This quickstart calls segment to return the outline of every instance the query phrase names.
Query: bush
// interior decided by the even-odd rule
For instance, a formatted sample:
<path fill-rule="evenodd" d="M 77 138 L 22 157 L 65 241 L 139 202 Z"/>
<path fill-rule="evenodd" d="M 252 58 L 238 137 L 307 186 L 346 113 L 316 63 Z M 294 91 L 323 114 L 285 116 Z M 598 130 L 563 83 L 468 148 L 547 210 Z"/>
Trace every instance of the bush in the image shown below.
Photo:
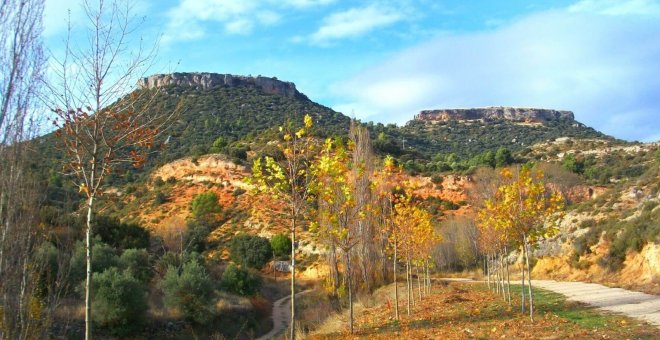
<path fill-rule="evenodd" d="M 196 221 L 189 221 L 187 228 L 183 236 L 184 247 L 186 251 L 199 252 L 203 252 L 207 247 L 207 239 L 209 235 L 211 230 L 205 223 L 201 223 Z"/>
<path fill-rule="evenodd" d="M 260 269 L 272 258 L 273 252 L 270 242 L 265 238 L 257 236 L 247 235 L 237 235 L 232 240 L 230 246 L 230 255 L 232 260 L 237 263 L 252 268 Z"/>
<path fill-rule="evenodd" d="M 93 297 L 92 307 L 94 312 L 92 315 L 93 319 L 98 325 L 109 329 L 111 333 L 120 336 L 124 336 L 133 333 L 141 328 L 147 308 L 147 304 L 144 284 L 134 277 L 127 271 L 121 272 L 116 268 L 111 268 L 101 273 L 93 276 L 93 287 L 92 291 Z"/>
<path fill-rule="evenodd" d="M 144 249 L 128 249 L 123 252 L 118 261 L 119 267 L 123 270 L 128 272 L 133 277 L 144 283 L 148 283 L 152 275 L 152 272 L 148 252 Z"/>
<path fill-rule="evenodd" d="M 142 248 L 146 249 L 149 248 L 149 239 L 150 235 L 148 230 L 134 223 L 122 223 L 119 219 L 101 215 L 96 217 L 94 227 L 94 234 L 99 236 L 103 242 L 119 250 L 135 248 L 137 249 Z"/>
<path fill-rule="evenodd" d="M 292 247 L 291 240 L 286 234 L 282 233 L 277 233 L 279 234 L 274 235 L 270 242 L 271 243 L 271 247 L 275 256 L 285 256 L 290 255 Z"/>
<path fill-rule="evenodd" d="M 36 288 L 36 295 L 40 298 L 44 298 L 48 296 L 52 287 L 54 287 L 58 278 L 59 265 L 58 258 L 60 255 L 58 250 L 50 241 L 45 241 L 36 249 L 34 262 L 39 267 Z"/>
<path fill-rule="evenodd" d="M 96 238 L 92 240 L 92 260 L 91 258 L 92 270 L 95 273 L 100 273 L 111 267 L 116 266 L 118 258 L 115 253 L 115 249 Z M 79 240 L 76 244 L 75 249 L 70 261 L 71 270 L 69 275 L 71 282 L 77 283 L 85 279 L 86 273 L 86 250 L 85 243 Z"/>
<path fill-rule="evenodd" d="M 166 203 L 168 200 L 168 198 L 166 194 L 160 191 L 157 191 L 155 195 L 154 202 L 156 205 L 160 205 Z"/>
<path fill-rule="evenodd" d="M 253 296 L 258 292 L 261 286 L 261 281 L 258 275 L 255 274 L 246 269 L 240 268 L 233 264 L 232 264 L 227 267 L 222 276 L 221 283 L 221 289 L 241 295 L 246 296 Z"/>
<path fill-rule="evenodd" d="M 211 221 L 213 217 L 213 215 L 221 212 L 221 207 L 218 202 L 218 198 L 215 192 L 209 191 L 204 193 L 199 194 L 194 197 L 191 203 L 191 211 L 194 218 L 198 220 Z"/>
<path fill-rule="evenodd" d="M 157 176 L 154 180 L 153 184 L 157 187 L 163 186 L 165 183 L 161 177 L 159 176 Z"/>
<path fill-rule="evenodd" d="M 212 318 L 211 308 L 213 303 L 212 296 L 213 291 L 211 280 L 204 266 L 198 261 L 193 260 L 183 264 L 181 272 L 174 266 L 169 267 L 161 283 L 161 287 L 164 294 L 164 302 L 168 307 L 175 308 L 183 314 L 187 321 L 193 322 L 199 324 L 207 324 Z"/>
<path fill-rule="evenodd" d="M 232 193 L 233 196 L 236 197 L 237 197 L 245 193 L 247 191 L 244 189 L 239 187 L 235 189 L 234 189 Z"/>
<path fill-rule="evenodd" d="M 506 148 L 505 147 L 501 147 L 496 151 L 495 158 L 495 162 L 497 167 L 503 167 L 512 164 L 513 162 L 514 161 L 510 151 Z"/>

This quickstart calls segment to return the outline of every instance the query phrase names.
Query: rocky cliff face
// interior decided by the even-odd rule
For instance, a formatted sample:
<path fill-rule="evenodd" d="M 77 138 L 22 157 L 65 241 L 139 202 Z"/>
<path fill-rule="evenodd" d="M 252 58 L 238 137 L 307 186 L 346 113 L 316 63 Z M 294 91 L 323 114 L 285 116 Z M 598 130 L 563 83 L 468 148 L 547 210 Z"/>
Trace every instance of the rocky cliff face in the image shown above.
<path fill-rule="evenodd" d="M 138 81 L 138 87 L 151 89 L 170 85 L 185 86 L 190 86 L 205 89 L 209 89 L 215 86 L 221 85 L 226 86 L 242 86 L 249 85 L 257 87 L 265 93 L 292 97 L 301 95 L 297 90 L 294 83 L 281 81 L 276 78 L 262 77 L 261 76 L 255 77 L 242 76 L 226 74 L 208 73 L 174 73 L 170 74 L 158 74 L 143 78 Z"/>
<path fill-rule="evenodd" d="M 484 108 L 455 109 L 425 110 L 415 116 L 415 120 L 428 121 L 474 120 L 508 120 L 520 122 L 544 122 L 553 120 L 566 119 L 574 120 L 574 114 L 570 111 L 562 111 L 546 109 L 530 108 L 496 107 L 488 107 Z"/>

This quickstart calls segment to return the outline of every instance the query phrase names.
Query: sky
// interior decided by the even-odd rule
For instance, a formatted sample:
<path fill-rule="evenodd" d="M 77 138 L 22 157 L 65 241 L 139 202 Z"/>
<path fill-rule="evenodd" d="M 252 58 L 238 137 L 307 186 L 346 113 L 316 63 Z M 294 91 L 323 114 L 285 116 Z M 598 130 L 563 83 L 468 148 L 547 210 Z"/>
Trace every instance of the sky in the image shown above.
<path fill-rule="evenodd" d="M 403 124 L 423 109 L 499 106 L 538 107 L 573 111 L 577 120 L 617 138 L 649 142 L 660 140 L 660 0 L 556 0 L 552 1 L 492 0 L 475 1 L 453 0 L 369 0 L 353 1 L 329 0 L 132 0 L 133 14 L 144 19 L 133 34 L 134 40 L 159 41 L 158 55 L 150 73 L 191 72 L 209 72 L 272 77 L 292 82 L 312 100 L 364 121 Z M 67 29 L 67 18 L 71 18 L 74 31 L 87 23 L 78 0 L 46 0 L 44 31 L 46 44 L 53 55 L 59 54 Z"/>

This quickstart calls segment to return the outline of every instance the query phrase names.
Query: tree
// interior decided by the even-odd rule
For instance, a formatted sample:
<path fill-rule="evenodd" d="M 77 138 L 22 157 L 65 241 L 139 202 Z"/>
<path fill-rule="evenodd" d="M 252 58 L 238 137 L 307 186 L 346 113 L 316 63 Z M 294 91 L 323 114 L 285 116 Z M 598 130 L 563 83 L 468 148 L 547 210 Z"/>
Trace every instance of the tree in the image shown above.
<path fill-rule="evenodd" d="M 307 133 L 312 127 L 313 123 L 311 115 L 304 115 L 304 126 L 298 127 L 291 123 L 280 128 L 281 138 L 278 148 L 282 151 L 284 158 L 278 161 L 269 156 L 253 160 L 252 175 L 249 180 L 256 192 L 266 194 L 275 199 L 284 202 L 287 208 L 287 215 L 291 222 L 290 228 L 291 232 L 291 309 L 290 338 L 295 340 L 295 259 L 296 231 L 298 223 L 303 215 L 310 192 L 310 185 L 314 178 L 310 168 L 314 155 L 314 141 Z"/>
<path fill-rule="evenodd" d="M 114 334 L 120 336 L 126 336 L 139 330 L 145 318 L 145 313 L 147 309 L 146 288 L 144 283 L 132 276 L 129 271 L 120 272 L 117 268 L 113 267 L 95 276 L 93 280 L 94 286 L 94 294 L 93 307 L 97 311 L 94 315 L 94 321 L 103 327 L 107 328 Z"/>
<path fill-rule="evenodd" d="M 399 321 L 399 304 L 397 274 L 398 250 L 399 244 L 398 229 L 393 220 L 395 211 L 394 206 L 398 196 L 395 192 L 395 188 L 399 187 L 401 181 L 402 167 L 396 168 L 394 158 L 388 155 L 384 160 L 382 169 L 375 174 L 376 179 L 375 183 L 377 195 L 380 199 L 380 209 L 379 214 L 381 218 L 381 229 L 384 235 L 387 235 L 386 241 L 393 251 L 392 257 L 394 290 L 395 296 L 395 318 Z"/>
<path fill-rule="evenodd" d="M 45 337 L 50 320 L 52 308 L 58 301 L 58 294 L 51 290 L 52 294 L 41 297 L 38 319 L 30 310 L 31 302 L 36 300 L 38 276 L 44 264 L 30 257 L 43 241 L 42 233 L 38 228 L 38 214 L 34 211 L 44 196 L 29 168 L 29 163 L 34 154 L 28 141 L 38 133 L 41 117 L 35 114 L 35 99 L 42 94 L 41 87 L 46 60 L 43 53 L 42 32 L 42 16 L 45 3 L 41 0 L 9 0 L 0 2 L 0 278 L 0 330 L 0 338 L 20 339 Z M 58 265 L 57 279 L 63 279 Z"/>
<path fill-rule="evenodd" d="M 543 172 L 535 171 L 524 165 L 519 171 L 513 172 L 509 169 L 505 169 L 501 172 L 501 176 L 510 183 L 499 186 L 494 198 L 486 201 L 484 206 L 479 212 L 479 217 L 481 224 L 498 231 L 500 242 L 514 241 L 521 247 L 524 260 L 522 264 L 522 308 L 524 312 L 524 289 L 525 269 L 526 267 L 529 289 L 529 303 L 530 319 L 533 320 L 533 299 L 531 283 L 531 270 L 529 262 L 530 248 L 540 239 L 554 235 L 558 232 L 557 225 L 563 206 L 563 199 L 560 194 L 548 192 L 542 180 Z"/>
<path fill-rule="evenodd" d="M 291 240 L 286 234 L 282 233 L 278 233 L 273 236 L 271 240 L 271 247 L 275 256 L 285 256 L 291 253 Z"/>
<path fill-rule="evenodd" d="M 150 261 L 148 252 L 144 249 L 126 249 L 121 255 L 118 260 L 119 267 L 123 270 L 129 273 L 133 277 L 146 284 L 151 279 L 152 273 Z"/>
<path fill-rule="evenodd" d="M 220 285 L 222 289 L 244 296 L 253 296 L 258 292 L 261 286 L 261 280 L 257 275 L 246 269 L 244 269 L 233 264 L 230 264 L 223 273 Z"/>
<path fill-rule="evenodd" d="M 395 206 L 395 213 L 393 222 L 397 231 L 397 240 L 406 264 L 407 292 L 408 296 L 407 307 L 407 312 L 409 316 L 411 312 L 411 303 L 414 298 L 412 275 L 413 265 L 421 266 L 429 258 L 431 251 L 433 245 L 442 239 L 433 230 L 431 221 L 432 217 L 428 212 L 420 208 L 412 201 L 410 196 L 405 196 L 398 200 Z M 421 285 L 418 280 L 419 290 L 420 300 L 421 298 Z M 420 276 L 418 272 L 418 279 Z"/>
<path fill-rule="evenodd" d="M 213 289 L 211 279 L 202 263 L 197 260 L 193 259 L 184 263 L 181 269 L 174 266 L 169 266 L 161 284 L 164 295 L 164 301 L 167 306 L 178 309 L 184 316 L 189 321 L 199 324 L 205 324 L 212 319 L 212 315 L 211 310 Z"/>
<path fill-rule="evenodd" d="M 495 163 L 497 167 L 503 167 L 509 165 L 513 163 L 513 158 L 511 154 L 510 150 L 504 147 L 500 147 L 496 152 L 495 157 Z"/>
<path fill-rule="evenodd" d="M 575 173 L 582 174 L 584 171 L 584 161 L 581 159 L 577 159 L 575 155 L 571 153 L 568 153 L 564 155 L 562 162 L 562 166 L 567 170 Z"/>
<path fill-rule="evenodd" d="M 133 87 L 137 80 L 150 65 L 155 49 L 146 50 L 140 45 L 136 47 L 130 39 L 138 24 L 132 14 L 130 1 L 117 0 L 109 4 L 104 1 L 83 0 L 83 8 L 88 20 L 85 32 L 89 38 L 86 45 L 75 44 L 68 38 L 64 49 L 66 54 L 58 62 L 59 70 L 55 70 L 57 79 L 49 84 L 52 93 L 50 105 L 56 116 L 55 124 L 58 128 L 56 134 L 60 137 L 63 149 L 66 154 L 64 168 L 86 199 L 86 228 L 85 232 L 87 265 L 85 307 L 85 338 L 90 339 L 92 334 L 91 313 L 91 285 L 92 279 L 91 256 L 91 241 L 96 200 L 103 191 L 106 178 L 118 164 L 127 162 L 139 168 L 146 160 L 145 153 L 156 146 L 156 139 L 168 125 L 177 110 L 166 112 L 159 110 L 149 110 L 157 92 L 149 90 L 136 91 L 126 96 L 129 89 Z"/>
<path fill-rule="evenodd" d="M 211 222 L 216 213 L 217 214 L 221 212 L 221 207 L 218 201 L 217 193 L 210 191 L 203 193 L 199 194 L 194 197 L 191 203 L 191 212 L 194 218 L 201 222 Z"/>
<path fill-rule="evenodd" d="M 250 235 L 236 235 L 231 241 L 230 246 L 230 254 L 232 261 L 250 268 L 261 269 L 266 263 L 272 259 L 273 253 L 270 242 L 266 238 Z"/>
<path fill-rule="evenodd" d="M 351 272 L 351 250 L 360 241 L 352 227 L 353 220 L 360 218 L 360 210 L 357 205 L 354 194 L 354 182 L 350 179 L 349 156 L 341 145 L 337 146 L 332 139 L 327 139 L 322 152 L 317 162 L 314 166 L 314 173 L 317 178 L 315 190 L 319 198 L 319 228 L 312 228 L 312 230 L 318 230 L 320 235 L 328 242 L 331 252 L 335 252 L 335 248 L 340 248 L 344 255 L 345 276 L 349 302 L 349 324 L 350 332 L 353 333 L 352 277 Z M 338 285 L 335 280 L 334 285 Z"/>

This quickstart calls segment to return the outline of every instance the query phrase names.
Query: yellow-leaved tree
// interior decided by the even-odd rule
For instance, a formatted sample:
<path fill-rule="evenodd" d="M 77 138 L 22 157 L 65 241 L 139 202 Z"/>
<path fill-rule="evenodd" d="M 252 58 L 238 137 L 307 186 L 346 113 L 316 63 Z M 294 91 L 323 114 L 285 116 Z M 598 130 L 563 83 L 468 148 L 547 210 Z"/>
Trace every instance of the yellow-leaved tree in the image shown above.
<path fill-rule="evenodd" d="M 394 228 L 396 228 L 396 245 L 400 250 L 406 265 L 407 298 L 407 314 L 410 315 L 411 311 L 411 303 L 414 302 L 414 297 L 412 277 L 413 265 L 420 266 L 429 258 L 433 247 L 441 238 L 435 232 L 432 225 L 432 218 L 431 214 L 414 203 L 409 195 L 405 195 L 398 200 L 394 207 L 395 211 L 393 220 Z M 419 295 L 421 300 L 421 285 L 418 280 Z M 430 284 L 430 279 L 425 281 Z"/>
<path fill-rule="evenodd" d="M 506 168 L 500 174 L 508 183 L 500 186 L 493 198 L 486 201 L 484 206 L 479 212 L 479 219 L 490 227 L 500 231 L 500 240 L 505 237 L 516 243 L 521 249 L 524 259 L 521 263 L 522 281 L 521 295 L 522 299 L 522 309 L 524 313 L 525 296 L 524 291 L 526 269 L 529 288 L 529 306 L 530 318 L 533 322 L 533 299 L 531 281 L 531 269 L 529 264 L 530 248 L 536 245 L 539 240 L 553 236 L 558 232 L 558 224 L 564 204 L 562 196 L 557 193 L 553 193 L 546 189 L 545 184 L 542 180 L 544 174 L 540 171 L 535 171 L 526 165 L 516 171 Z"/>
<path fill-rule="evenodd" d="M 295 340 L 295 267 L 296 233 L 297 226 L 304 215 L 304 210 L 311 192 L 311 184 L 314 178 L 311 167 L 315 153 L 315 141 L 308 133 L 314 124 L 311 115 L 304 115 L 304 126 L 297 126 L 293 122 L 279 128 L 281 136 L 278 146 L 284 156 L 282 160 L 276 160 L 269 156 L 262 158 L 255 159 L 252 168 L 252 175 L 248 180 L 256 192 L 269 195 L 271 198 L 282 201 L 287 206 L 287 216 L 290 220 L 291 246 L 291 309 L 290 338 Z"/>

